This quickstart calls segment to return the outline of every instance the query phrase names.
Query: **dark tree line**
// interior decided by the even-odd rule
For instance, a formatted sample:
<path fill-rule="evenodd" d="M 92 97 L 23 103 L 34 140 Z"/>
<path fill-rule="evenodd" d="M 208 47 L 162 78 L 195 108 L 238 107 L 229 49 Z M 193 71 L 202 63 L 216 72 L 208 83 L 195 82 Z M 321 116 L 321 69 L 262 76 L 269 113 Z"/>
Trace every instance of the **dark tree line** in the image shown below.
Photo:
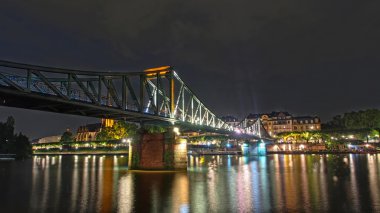
<path fill-rule="evenodd" d="M 362 111 L 345 113 L 342 115 L 338 115 L 334 117 L 333 118 L 333 119 L 325 124 L 324 125 L 322 129 L 352 129 L 350 130 L 357 129 L 380 129 L 380 110 L 376 109 L 370 109 Z"/>
<path fill-rule="evenodd" d="M 6 122 L 0 122 L 0 153 L 3 154 L 16 154 L 17 159 L 18 158 L 26 158 L 30 156 L 32 152 L 30 143 L 28 137 L 20 133 L 16 134 L 14 132 L 14 128 L 15 122 L 14 118 L 10 116 L 10 117 L 7 118 Z"/>

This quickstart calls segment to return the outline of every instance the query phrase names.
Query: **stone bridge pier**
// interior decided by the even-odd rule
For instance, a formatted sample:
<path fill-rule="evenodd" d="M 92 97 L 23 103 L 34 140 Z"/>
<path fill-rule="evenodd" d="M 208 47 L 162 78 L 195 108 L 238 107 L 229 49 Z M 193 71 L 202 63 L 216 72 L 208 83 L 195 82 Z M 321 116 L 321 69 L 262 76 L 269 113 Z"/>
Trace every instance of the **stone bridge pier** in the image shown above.
<path fill-rule="evenodd" d="M 187 170 L 187 143 L 186 139 L 182 138 L 176 134 L 173 130 L 173 128 L 169 128 L 168 132 L 162 133 L 141 133 L 135 140 L 131 141 L 129 148 L 129 169 L 132 170 Z"/>
<path fill-rule="evenodd" d="M 245 156 L 265 156 L 266 154 L 266 143 L 263 141 L 260 141 L 256 142 L 245 142 L 241 147 L 242 151 L 242 155 Z"/>

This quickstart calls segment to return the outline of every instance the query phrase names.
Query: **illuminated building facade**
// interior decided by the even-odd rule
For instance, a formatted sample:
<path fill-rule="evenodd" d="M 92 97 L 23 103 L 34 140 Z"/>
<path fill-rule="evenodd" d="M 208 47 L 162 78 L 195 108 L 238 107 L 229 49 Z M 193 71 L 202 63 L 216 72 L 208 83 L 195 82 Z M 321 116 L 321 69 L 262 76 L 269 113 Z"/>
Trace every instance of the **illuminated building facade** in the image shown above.
<path fill-rule="evenodd" d="M 293 117 L 293 131 L 314 131 L 319 130 L 321 129 L 321 125 L 320 118 L 316 116 L 303 116 L 301 117 Z"/>
<path fill-rule="evenodd" d="M 48 136 L 36 139 L 32 141 L 32 144 L 36 144 L 51 143 L 58 143 L 61 139 L 61 135 L 57 135 L 53 136 Z"/>
<path fill-rule="evenodd" d="M 236 126 L 240 124 L 241 123 L 239 119 L 233 116 L 223 116 L 221 119 L 226 123 L 232 126 Z"/>
<path fill-rule="evenodd" d="M 245 118 L 244 123 L 247 127 L 252 124 L 258 119 L 261 119 L 262 123 L 264 127 L 271 136 L 276 135 L 283 132 L 289 132 L 312 131 L 316 131 L 321 129 L 321 121 L 319 117 L 315 116 L 294 116 L 287 112 L 272 112 L 270 113 L 254 114 L 250 114 Z"/>
<path fill-rule="evenodd" d="M 112 127 L 114 124 L 114 120 L 110 119 L 102 119 L 101 123 L 89 124 L 82 126 L 79 127 L 77 131 L 76 137 L 76 141 L 92 141 L 96 140 L 96 135 L 100 132 L 102 128 L 108 127 Z"/>

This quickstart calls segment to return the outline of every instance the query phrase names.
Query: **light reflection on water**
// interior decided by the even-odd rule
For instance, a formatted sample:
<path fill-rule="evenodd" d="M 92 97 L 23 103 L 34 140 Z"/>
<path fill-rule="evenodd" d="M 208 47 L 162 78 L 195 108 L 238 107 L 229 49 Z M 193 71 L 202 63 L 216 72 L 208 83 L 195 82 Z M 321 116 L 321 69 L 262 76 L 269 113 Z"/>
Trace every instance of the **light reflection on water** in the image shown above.
<path fill-rule="evenodd" d="M 269 155 L 265 157 L 211 156 L 189 157 L 188 172 L 146 172 L 128 171 L 126 157 L 116 156 L 36 156 L 27 161 L 0 162 L 0 212 L 253 212 L 285 211 L 320 212 L 380 212 L 380 155 L 351 155 Z"/>

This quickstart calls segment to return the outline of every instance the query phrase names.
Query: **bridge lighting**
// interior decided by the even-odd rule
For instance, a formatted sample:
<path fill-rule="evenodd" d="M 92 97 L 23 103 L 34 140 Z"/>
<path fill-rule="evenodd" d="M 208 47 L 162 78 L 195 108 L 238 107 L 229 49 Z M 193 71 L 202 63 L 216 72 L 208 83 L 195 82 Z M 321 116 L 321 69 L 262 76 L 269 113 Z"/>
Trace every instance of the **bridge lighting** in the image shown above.
<path fill-rule="evenodd" d="M 124 137 L 122 140 L 122 143 L 126 143 L 127 141 L 126 137 L 125 139 Z"/>
<path fill-rule="evenodd" d="M 178 127 L 174 127 L 173 130 L 174 133 L 176 133 L 176 135 L 180 135 L 180 132 Z"/>
<path fill-rule="evenodd" d="M 145 69 L 144 72 L 151 72 L 162 71 L 164 72 L 169 70 L 170 68 L 170 66 L 160 66 L 162 67 L 157 67 Z"/>
<path fill-rule="evenodd" d="M 239 129 L 235 129 L 235 133 L 240 134 L 241 134 L 241 130 Z"/>

